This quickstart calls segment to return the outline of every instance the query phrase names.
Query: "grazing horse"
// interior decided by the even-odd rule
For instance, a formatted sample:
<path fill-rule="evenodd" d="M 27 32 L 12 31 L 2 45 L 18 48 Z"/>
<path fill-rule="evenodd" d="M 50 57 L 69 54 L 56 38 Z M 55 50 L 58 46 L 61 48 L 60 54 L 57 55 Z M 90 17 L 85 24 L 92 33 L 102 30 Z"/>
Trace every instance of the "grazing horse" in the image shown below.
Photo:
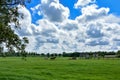
<path fill-rule="evenodd" d="M 55 60 L 56 58 L 56 56 L 50 58 L 51 60 Z"/>

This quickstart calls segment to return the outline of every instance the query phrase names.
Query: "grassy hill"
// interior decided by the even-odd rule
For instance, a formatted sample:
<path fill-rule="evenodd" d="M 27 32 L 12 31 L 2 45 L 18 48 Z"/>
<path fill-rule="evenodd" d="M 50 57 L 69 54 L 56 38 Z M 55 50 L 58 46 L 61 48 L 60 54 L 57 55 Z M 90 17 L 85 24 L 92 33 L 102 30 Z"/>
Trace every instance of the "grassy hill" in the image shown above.
<path fill-rule="evenodd" d="M 36 57 L 31 57 L 27 58 L 27 61 L 21 60 L 21 58 L 17 57 L 9 57 L 5 58 L 0 58 L 0 80 L 120 80 L 120 60 L 118 59 L 103 59 L 97 60 L 90 59 L 92 60 L 88 60 L 82 59 L 84 60 L 77 59 L 79 60 L 68 60 L 68 58 L 58 58 L 55 60 L 45 60 L 44 58 Z"/>

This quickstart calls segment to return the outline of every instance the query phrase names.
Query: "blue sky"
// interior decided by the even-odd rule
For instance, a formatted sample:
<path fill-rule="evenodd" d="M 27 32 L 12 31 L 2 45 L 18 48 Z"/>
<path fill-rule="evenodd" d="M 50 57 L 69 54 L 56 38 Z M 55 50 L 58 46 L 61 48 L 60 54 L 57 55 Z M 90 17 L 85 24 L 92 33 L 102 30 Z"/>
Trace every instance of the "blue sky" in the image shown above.
<path fill-rule="evenodd" d="M 24 15 L 24 19 L 20 19 L 21 26 L 21 30 L 17 30 L 16 33 L 18 33 L 20 37 L 27 36 L 30 42 L 25 50 L 29 51 L 34 51 L 40 53 L 45 52 L 43 53 L 62 52 L 72 52 L 76 51 L 80 52 L 89 51 L 115 51 L 120 50 L 120 4 L 119 6 L 120 1 L 118 0 L 69 0 L 32 0 L 31 4 L 27 4 L 27 8 L 23 7 L 19 7 L 19 12 L 23 14 Z"/>
<path fill-rule="evenodd" d="M 113 13 L 120 16 L 120 8 L 119 10 L 120 7 L 120 3 L 119 5 L 120 1 L 120 0 L 107 0 L 101 1 L 103 0 L 97 0 L 97 4 L 101 7 L 109 7 L 110 9 L 110 13 Z"/>

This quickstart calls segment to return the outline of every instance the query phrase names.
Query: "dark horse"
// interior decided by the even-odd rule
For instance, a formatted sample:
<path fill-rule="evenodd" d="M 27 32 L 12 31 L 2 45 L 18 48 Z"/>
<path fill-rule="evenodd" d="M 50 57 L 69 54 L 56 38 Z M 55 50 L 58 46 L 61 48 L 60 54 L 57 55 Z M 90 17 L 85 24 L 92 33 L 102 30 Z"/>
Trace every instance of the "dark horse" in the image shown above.
<path fill-rule="evenodd" d="M 56 56 L 50 58 L 51 60 L 55 60 L 56 58 Z"/>

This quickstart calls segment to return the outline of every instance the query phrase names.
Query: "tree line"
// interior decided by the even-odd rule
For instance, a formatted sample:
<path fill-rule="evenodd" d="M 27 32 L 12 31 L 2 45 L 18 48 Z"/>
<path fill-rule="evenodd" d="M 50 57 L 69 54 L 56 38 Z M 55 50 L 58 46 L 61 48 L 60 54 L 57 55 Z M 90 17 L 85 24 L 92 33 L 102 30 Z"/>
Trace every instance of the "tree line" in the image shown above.
<path fill-rule="evenodd" d="M 84 57 L 88 56 L 91 57 L 96 56 L 103 57 L 103 59 L 105 55 L 117 55 L 115 56 L 120 57 L 120 50 L 116 51 L 118 52 L 108 52 L 104 51 L 92 52 L 72 52 L 66 53 L 68 52 L 58 53 L 44 53 L 30 52 L 25 52 L 27 51 L 21 52 L 4 52 L 0 53 L 0 57 L 55 57 L 53 56 L 60 57 Z"/>

